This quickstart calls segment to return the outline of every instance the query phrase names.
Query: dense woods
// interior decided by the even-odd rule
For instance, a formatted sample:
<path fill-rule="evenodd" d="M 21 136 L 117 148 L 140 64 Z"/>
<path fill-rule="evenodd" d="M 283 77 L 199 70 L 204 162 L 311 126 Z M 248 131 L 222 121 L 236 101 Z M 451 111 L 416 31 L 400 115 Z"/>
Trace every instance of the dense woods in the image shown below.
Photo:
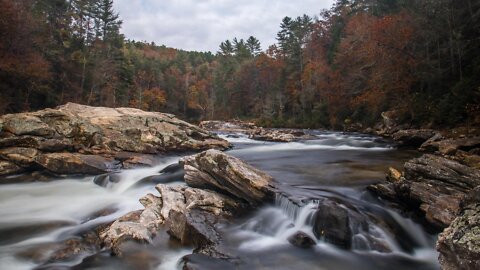
<path fill-rule="evenodd" d="M 114 107 L 129 106 L 148 110 L 174 113 L 188 120 L 237 118 L 255 119 L 265 125 L 340 128 L 346 123 L 361 123 L 367 126 L 375 125 L 383 111 L 392 111 L 401 121 L 420 126 L 448 126 L 480 123 L 480 2 L 472 0 L 446 0 L 424 1 L 402 0 L 338 0 L 330 10 L 324 10 L 315 19 L 305 15 L 295 18 L 285 17 L 281 23 L 276 42 L 263 52 L 259 40 L 254 37 L 244 39 L 236 38 L 222 42 L 216 55 L 209 52 L 188 52 L 144 42 L 130 41 L 120 34 L 121 20 L 113 8 L 113 0 L 0 0 L 0 114 L 31 110 L 63 104 L 69 101 L 86 104 Z"/>

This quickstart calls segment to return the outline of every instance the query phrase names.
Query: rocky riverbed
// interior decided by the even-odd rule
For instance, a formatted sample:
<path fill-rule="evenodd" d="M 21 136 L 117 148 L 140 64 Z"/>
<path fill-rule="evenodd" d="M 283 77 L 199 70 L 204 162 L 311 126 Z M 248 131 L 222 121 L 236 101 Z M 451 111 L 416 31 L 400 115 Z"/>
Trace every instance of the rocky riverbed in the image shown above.
<path fill-rule="evenodd" d="M 307 130 L 265 129 L 238 121 L 230 123 L 217 122 L 201 123 L 202 129 L 165 114 L 145 112 L 130 108 L 112 109 L 68 104 L 55 109 L 0 117 L 0 164 L 1 168 L 0 213 L 4 218 L 0 225 L 0 263 L 14 269 L 83 269 L 87 268 L 120 269 L 274 269 L 398 269 L 412 268 L 433 269 L 478 269 L 478 255 L 478 141 L 475 137 L 450 138 L 432 130 L 401 130 L 394 133 L 391 141 L 367 135 Z M 418 147 L 428 153 L 395 149 L 395 139 L 400 147 Z M 390 166 L 386 182 L 380 180 Z M 445 228 L 437 241 L 436 235 Z M 439 253 L 434 252 L 435 242 Z"/>

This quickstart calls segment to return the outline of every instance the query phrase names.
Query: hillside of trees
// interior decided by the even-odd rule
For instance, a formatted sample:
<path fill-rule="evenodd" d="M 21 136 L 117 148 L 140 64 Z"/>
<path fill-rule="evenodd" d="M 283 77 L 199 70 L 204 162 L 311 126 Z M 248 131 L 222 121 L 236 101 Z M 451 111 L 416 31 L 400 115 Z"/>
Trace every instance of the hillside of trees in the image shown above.
<path fill-rule="evenodd" d="M 263 52 L 257 38 L 227 40 L 219 44 L 219 52 L 189 52 L 126 39 L 120 32 L 122 22 L 119 15 L 113 10 L 113 0 L 0 0 L 0 114 L 34 110 L 60 105 L 70 101 L 89 105 L 115 107 L 128 106 L 154 111 L 170 112 L 190 121 L 233 118 L 254 119 L 265 125 L 274 126 L 341 128 L 345 122 L 357 122 L 368 126 L 375 125 L 383 111 L 394 111 L 401 121 L 420 126 L 437 126 L 446 127 L 465 124 L 480 124 L 480 2 L 472 0 L 338 0 L 331 9 L 322 11 L 314 18 L 305 15 L 295 18 L 285 17 L 281 23 L 276 42 Z"/>

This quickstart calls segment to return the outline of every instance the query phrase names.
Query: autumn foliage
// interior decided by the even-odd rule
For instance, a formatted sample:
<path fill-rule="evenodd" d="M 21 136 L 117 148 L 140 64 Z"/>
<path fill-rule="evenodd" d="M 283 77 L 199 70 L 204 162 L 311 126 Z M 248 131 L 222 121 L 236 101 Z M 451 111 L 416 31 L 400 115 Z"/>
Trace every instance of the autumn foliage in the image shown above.
<path fill-rule="evenodd" d="M 246 39 L 236 38 L 222 42 L 217 53 L 205 52 L 188 52 L 150 43 L 128 40 L 120 33 L 121 21 L 113 9 L 113 0 L 22 0 L 16 1 L 0 0 L 0 113 L 16 112 L 54 106 L 70 101 L 92 105 L 113 107 L 128 106 L 149 110 L 173 113 L 189 120 L 243 118 L 254 119 L 264 125 L 310 127 L 342 128 L 345 122 L 371 126 L 378 122 L 381 112 L 395 110 L 403 122 L 419 126 L 432 125 L 453 125 L 466 122 L 480 123 L 480 51 L 480 4 L 471 0 L 449 1 L 373 0 L 338 0 L 331 9 L 322 11 L 316 19 L 305 15 L 294 18 L 286 17 L 281 21 L 276 43 L 262 51 L 260 41 L 252 36 Z"/>

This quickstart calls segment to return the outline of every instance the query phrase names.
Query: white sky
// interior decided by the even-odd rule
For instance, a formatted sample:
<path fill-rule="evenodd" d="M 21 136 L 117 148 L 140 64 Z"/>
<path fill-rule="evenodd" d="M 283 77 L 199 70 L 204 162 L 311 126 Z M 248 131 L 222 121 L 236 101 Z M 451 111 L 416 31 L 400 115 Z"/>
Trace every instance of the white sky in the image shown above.
<path fill-rule="evenodd" d="M 115 10 L 120 13 L 120 17 L 123 21 L 122 32 L 127 38 L 139 41 L 153 41 L 157 44 L 187 50 L 217 52 L 219 45 L 222 41 L 236 37 L 245 39 L 252 35 L 259 39 L 264 49 L 274 43 L 281 21 L 285 16 L 296 17 L 305 14 L 312 16 L 318 15 L 322 9 L 331 7 L 335 0 L 202 0 L 114 0 Z"/>

